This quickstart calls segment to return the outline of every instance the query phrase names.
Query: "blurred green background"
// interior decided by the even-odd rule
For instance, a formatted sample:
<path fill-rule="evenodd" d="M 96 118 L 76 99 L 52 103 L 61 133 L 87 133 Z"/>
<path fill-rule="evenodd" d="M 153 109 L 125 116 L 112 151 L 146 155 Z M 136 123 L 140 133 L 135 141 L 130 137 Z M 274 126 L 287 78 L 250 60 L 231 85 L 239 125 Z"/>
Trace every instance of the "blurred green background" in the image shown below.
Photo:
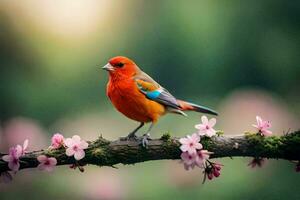
<path fill-rule="evenodd" d="M 116 112 L 104 94 L 108 75 L 100 69 L 112 56 L 121 55 L 132 58 L 138 65 L 177 97 L 214 108 L 220 113 L 216 128 L 224 130 L 226 134 L 240 134 L 247 130 L 251 131 L 256 114 L 271 120 L 273 133 L 280 134 L 299 128 L 300 106 L 299 96 L 300 82 L 300 2 L 280 0 L 248 1 L 232 0 L 165 1 L 117 0 L 63 0 L 25 1 L 3 0 L 0 4 L 0 146 L 1 152 L 6 152 L 8 147 L 20 143 L 29 137 L 31 151 L 49 146 L 52 133 L 59 132 L 67 136 L 78 134 L 86 140 L 92 140 L 100 134 L 109 139 L 115 139 L 130 132 L 137 124 Z M 86 173 L 71 170 L 66 167 L 57 167 L 53 175 L 33 170 L 25 170 L 18 173 L 11 184 L 5 185 L 0 183 L 1 199 L 119 199 L 300 199 L 300 175 L 294 172 L 294 164 L 287 161 L 268 160 L 263 168 L 250 169 L 247 165 L 251 158 L 218 159 L 224 165 L 221 177 L 202 185 L 202 175 L 199 169 L 186 172 L 178 161 L 156 161 L 127 166 L 120 165 L 118 170 L 105 167 L 86 166 Z M 176 136 L 181 136 L 195 132 L 194 125 L 200 122 L 199 114 L 190 113 L 188 118 L 170 115 L 163 117 L 153 131 L 152 136 L 157 137 L 167 131 Z"/>

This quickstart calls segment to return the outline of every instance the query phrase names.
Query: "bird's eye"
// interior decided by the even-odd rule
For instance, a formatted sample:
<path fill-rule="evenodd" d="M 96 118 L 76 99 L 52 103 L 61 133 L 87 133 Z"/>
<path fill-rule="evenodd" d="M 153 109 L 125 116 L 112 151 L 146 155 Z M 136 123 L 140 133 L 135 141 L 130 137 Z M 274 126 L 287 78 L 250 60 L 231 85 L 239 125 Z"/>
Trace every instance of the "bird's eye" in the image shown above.
<path fill-rule="evenodd" d="M 124 66 L 124 63 L 120 62 L 120 63 L 115 64 L 115 66 L 120 68 Z"/>

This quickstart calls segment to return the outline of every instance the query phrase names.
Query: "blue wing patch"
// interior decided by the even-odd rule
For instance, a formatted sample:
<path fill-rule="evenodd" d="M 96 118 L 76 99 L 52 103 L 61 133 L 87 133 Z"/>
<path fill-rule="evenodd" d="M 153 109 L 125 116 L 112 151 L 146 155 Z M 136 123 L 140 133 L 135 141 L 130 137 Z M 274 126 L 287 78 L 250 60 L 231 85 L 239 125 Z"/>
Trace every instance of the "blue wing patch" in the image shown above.
<path fill-rule="evenodd" d="M 152 100 L 153 100 L 159 97 L 161 93 L 161 91 L 157 90 L 149 92 L 146 93 L 147 98 L 148 98 Z"/>
<path fill-rule="evenodd" d="M 151 91 L 146 87 L 143 87 L 143 85 L 138 83 L 137 84 L 137 85 L 140 91 L 149 99 L 155 101 L 164 105 L 170 107 L 177 109 L 181 108 L 176 99 L 176 98 L 171 95 L 167 90 L 162 87 L 159 88 L 155 90 Z"/>

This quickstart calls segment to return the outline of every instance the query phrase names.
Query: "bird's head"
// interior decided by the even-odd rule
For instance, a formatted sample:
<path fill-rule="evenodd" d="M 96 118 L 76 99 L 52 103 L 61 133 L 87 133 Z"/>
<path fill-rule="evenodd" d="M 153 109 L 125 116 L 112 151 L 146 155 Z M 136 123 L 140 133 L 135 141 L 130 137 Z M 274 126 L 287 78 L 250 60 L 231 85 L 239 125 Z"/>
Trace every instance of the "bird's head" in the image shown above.
<path fill-rule="evenodd" d="M 102 69 L 107 70 L 111 76 L 122 76 L 131 77 L 135 75 L 139 70 L 139 69 L 135 63 L 130 59 L 126 57 L 122 56 L 118 56 L 111 58 L 109 61 Z"/>

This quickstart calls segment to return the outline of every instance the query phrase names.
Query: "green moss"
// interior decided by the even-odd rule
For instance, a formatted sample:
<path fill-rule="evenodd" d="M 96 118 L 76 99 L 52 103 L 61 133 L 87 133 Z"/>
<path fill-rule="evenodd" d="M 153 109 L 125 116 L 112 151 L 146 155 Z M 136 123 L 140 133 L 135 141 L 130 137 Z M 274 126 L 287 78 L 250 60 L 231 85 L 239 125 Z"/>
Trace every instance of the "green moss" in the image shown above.
<path fill-rule="evenodd" d="M 276 136 L 266 137 L 259 135 L 261 134 L 256 134 L 250 133 L 246 134 L 246 138 L 256 154 L 259 155 L 264 155 L 267 157 L 283 157 L 295 155 L 299 154 L 300 146 L 300 133 L 299 131 L 297 132 L 292 133 L 294 134 L 289 134 L 282 136 Z"/>
<path fill-rule="evenodd" d="M 65 153 L 65 149 L 62 147 L 58 149 L 48 149 L 44 150 L 42 154 L 47 155 L 49 157 L 56 157 L 60 156 Z"/>
<path fill-rule="evenodd" d="M 217 136 L 221 136 L 224 135 L 224 131 L 220 130 L 217 130 L 216 133 Z"/>
<path fill-rule="evenodd" d="M 91 155 L 97 157 L 101 157 L 105 155 L 105 151 L 101 148 L 96 148 L 91 151 Z"/>
<path fill-rule="evenodd" d="M 170 140 L 171 136 L 169 132 L 167 132 L 163 134 L 160 139 L 164 141 L 166 141 Z"/>
<path fill-rule="evenodd" d="M 213 149 L 211 148 L 215 145 L 214 144 L 213 140 L 209 137 L 205 137 L 207 136 L 203 137 L 202 137 L 200 142 L 203 146 L 204 149 Z"/>
<path fill-rule="evenodd" d="M 247 131 L 243 133 L 245 134 L 245 136 L 253 135 L 257 135 L 259 133 L 255 132 L 257 133 Z"/>

